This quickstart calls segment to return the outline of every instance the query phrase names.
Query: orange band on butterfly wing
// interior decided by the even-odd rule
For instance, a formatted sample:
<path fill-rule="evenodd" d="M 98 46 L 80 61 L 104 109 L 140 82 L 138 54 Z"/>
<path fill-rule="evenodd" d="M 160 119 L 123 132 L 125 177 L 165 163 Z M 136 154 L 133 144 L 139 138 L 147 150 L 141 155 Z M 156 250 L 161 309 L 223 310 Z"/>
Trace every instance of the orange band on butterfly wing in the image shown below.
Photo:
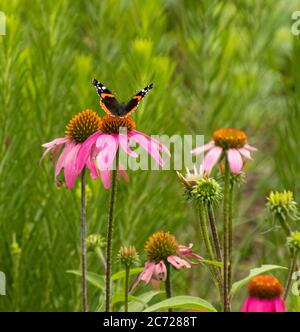
<path fill-rule="evenodd" d="M 101 98 L 110 97 L 114 98 L 114 95 L 113 95 L 109 93 L 101 93 Z"/>
<path fill-rule="evenodd" d="M 102 108 L 107 114 L 112 115 L 111 111 L 110 111 L 102 101 L 99 101 L 99 103 Z"/>

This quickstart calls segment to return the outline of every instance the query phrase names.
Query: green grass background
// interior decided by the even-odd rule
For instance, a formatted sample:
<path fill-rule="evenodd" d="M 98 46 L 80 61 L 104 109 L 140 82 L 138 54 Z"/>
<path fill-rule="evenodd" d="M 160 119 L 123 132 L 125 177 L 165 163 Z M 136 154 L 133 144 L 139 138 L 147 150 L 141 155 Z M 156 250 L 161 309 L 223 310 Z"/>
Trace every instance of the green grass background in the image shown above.
<path fill-rule="evenodd" d="M 265 197 L 271 189 L 291 189 L 299 199 L 300 81 L 300 49 L 299 38 L 291 34 L 291 12 L 300 9 L 300 1 L 242 0 L 185 0 L 148 0 L 65 1 L 1 0 L 0 9 L 7 14 L 7 35 L 0 37 L 0 268 L 7 275 L 7 296 L 0 296 L 0 311 L 80 311 L 80 280 L 65 271 L 80 268 L 79 215 L 79 186 L 73 191 L 56 187 L 53 180 L 54 169 L 49 160 L 39 163 L 42 152 L 41 144 L 64 134 L 65 125 L 78 112 L 86 108 L 91 108 L 102 114 L 91 80 L 96 77 L 124 100 L 153 80 L 155 88 L 145 99 L 134 116 L 139 130 L 151 134 L 204 134 L 207 141 L 211 132 L 219 127 L 232 126 L 246 130 L 251 144 L 259 148 L 254 161 L 248 164 L 247 182 L 236 196 L 235 227 L 235 280 L 246 276 L 250 268 L 267 263 L 288 266 L 289 262 L 280 230 L 270 223 L 264 211 Z M 170 230 L 176 234 L 180 243 L 194 242 L 196 251 L 204 253 L 196 218 L 190 205 L 185 202 L 182 188 L 174 171 L 164 172 L 129 172 L 130 184 L 119 184 L 114 251 L 121 245 L 134 244 L 143 255 L 143 245 L 148 236 L 156 230 Z M 192 270 L 173 274 L 174 290 L 175 295 L 189 294 L 202 297 L 218 306 L 216 296 L 205 268 L 199 266 Z M 88 209 L 89 233 L 105 234 L 108 194 L 99 182 L 89 181 L 90 191 Z M 88 291 L 91 310 L 96 310 L 100 292 L 91 286 Z M 89 270 L 99 273 L 103 271 L 96 258 L 89 254 Z M 300 311 L 297 297 L 291 296 L 289 300 L 289 310 Z M 245 290 L 236 297 L 233 308 L 238 310 L 245 295 Z M 22 254 L 15 254 L 11 248 L 14 234 Z M 277 275 L 284 281 L 286 272 Z M 141 293 L 149 288 L 141 287 Z M 121 267 L 115 264 L 116 271 Z"/>

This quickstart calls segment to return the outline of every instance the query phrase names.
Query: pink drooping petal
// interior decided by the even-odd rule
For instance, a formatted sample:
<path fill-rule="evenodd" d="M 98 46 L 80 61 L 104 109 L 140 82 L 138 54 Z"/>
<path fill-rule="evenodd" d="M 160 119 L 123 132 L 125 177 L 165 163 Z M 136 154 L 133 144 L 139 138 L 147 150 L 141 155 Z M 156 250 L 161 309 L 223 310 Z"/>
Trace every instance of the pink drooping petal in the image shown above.
<path fill-rule="evenodd" d="M 71 189 L 73 186 L 76 179 L 77 175 L 79 175 L 78 171 L 76 169 L 76 165 L 77 155 L 80 148 L 80 144 L 76 144 L 68 154 L 65 159 L 64 164 L 64 174 L 67 188 Z"/>
<path fill-rule="evenodd" d="M 98 138 L 98 137 L 102 135 L 102 133 L 98 132 L 96 132 L 88 138 L 82 143 L 78 153 L 77 159 L 77 163 L 76 168 L 78 170 L 79 174 L 83 169 L 88 161 L 94 147 Z"/>
<path fill-rule="evenodd" d="M 118 166 L 118 173 L 119 177 L 123 177 L 123 179 L 127 182 L 129 182 L 129 178 L 127 173 L 124 167 L 120 164 Z"/>
<path fill-rule="evenodd" d="M 102 170 L 112 169 L 113 162 L 115 158 L 119 145 L 119 141 L 117 133 L 112 135 L 103 135 L 99 137 L 98 138 L 96 142 L 96 146 L 99 150 L 100 151 L 97 157 L 96 157 L 99 169 Z"/>
<path fill-rule="evenodd" d="M 230 149 L 227 151 L 227 155 L 229 166 L 230 169 L 233 174 L 236 174 L 240 172 L 243 166 L 243 161 L 241 156 L 238 150 L 234 149 Z"/>
<path fill-rule="evenodd" d="M 193 244 L 188 245 L 190 246 L 178 245 L 178 251 L 177 249 L 178 254 L 183 256 L 195 258 L 200 260 L 204 258 L 203 257 L 195 253 L 191 250 L 193 246 Z"/>
<path fill-rule="evenodd" d="M 153 276 L 155 269 L 155 263 L 153 262 L 148 262 L 145 264 L 144 271 L 142 273 L 141 280 L 143 280 L 146 284 L 149 283 Z"/>
<path fill-rule="evenodd" d="M 100 170 L 100 175 L 103 185 L 105 189 L 109 189 L 110 187 L 110 170 L 108 169 L 104 170 Z"/>
<path fill-rule="evenodd" d="M 125 152 L 130 156 L 134 158 L 136 158 L 139 156 L 135 152 L 131 150 L 128 144 L 128 136 L 124 134 L 119 134 L 119 141 L 120 145 Z"/>
<path fill-rule="evenodd" d="M 66 143 L 64 148 L 57 162 L 55 170 L 55 178 L 58 176 L 61 170 L 64 166 L 65 160 L 68 155 L 73 148 L 76 144 L 74 141 L 69 141 L 71 142 Z"/>
<path fill-rule="evenodd" d="M 144 133 L 134 130 L 132 130 L 128 135 L 129 138 L 132 135 L 138 134 L 143 136 L 149 140 L 149 139 L 154 142 L 154 143 L 158 145 L 160 151 L 163 151 L 167 153 L 170 158 L 171 154 L 168 148 L 163 144 L 159 141 L 152 137 L 147 135 Z"/>
<path fill-rule="evenodd" d="M 185 260 L 180 258 L 180 257 L 174 255 L 167 257 L 167 261 L 177 269 L 184 268 L 189 268 L 192 266 Z"/>
<path fill-rule="evenodd" d="M 163 260 L 162 260 L 157 264 L 155 266 L 154 277 L 155 279 L 165 281 L 167 277 L 167 270 L 165 264 Z"/>
<path fill-rule="evenodd" d="M 245 143 L 244 148 L 251 151 L 257 151 L 257 148 L 254 147 L 249 145 L 250 144 L 246 144 Z"/>
<path fill-rule="evenodd" d="M 59 138 L 52 140 L 54 141 L 48 142 L 43 144 L 42 147 L 46 148 L 46 149 L 54 147 L 56 145 L 60 145 L 66 143 L 70 141 L 70 138 L 68 137 L 61 137 L 63 138 Z"/>
<path fill-rule="evenodd" d="M 55 158 L 60 149 L 62 145 L 68 142 L 70 142 L 70 138 L 68 137 L 64 137 L 62 138 L 58 138 L 50 142 L 43 144 L 42 147 L 46 148 L 41 158 L 42 161 L 46 156 L 47 156 L 49 152 L 53 150 L 53 155 L 55 154 L 54 158 Z"/>
<path fill-rule="evenodd" d="M 98 172 L 95 161 L 93 157 L 89 156 L 86 162 L 86 167 L 90 170 L 90 174 L 93 179 L 97 179 L 99 175 Z"/>
<path fill-rule="evenodd" d="M 250 151 L 244 148 L 239 148 L 238 151 L 239 151 L 241 155 L 250 160 L 254 159 L 251 157 Z"/>
<path fill-rule="evenodd" d="M 205 155 L 203 163 L 203 170 L 206 172 L 210 173 L 213 167 L 218 161 L 221 156 L 223 149 L 220 147 L 215 146 Z"/>
<path fill-rule="evenodd" d="M 243 304 L 241 311 L 244 312 L 284 312 L 285 310 L 285 306 L 283 301 L 281 298 L 267 299 L 262 299 L 254 297 L 247 297 Z"/>
<path fill-rule="evenodd" d="M 131 135 L 130 134 L 130 138 L 142 146 L 147 153 L 152 156 L 155 161 L 162 167 L 164 163 L 156 146 L 151 141 L 151 137 L 147 137 L 143 135 L 139 134 L 135 133 L 137 134 Z"/>
<path fill-rule="evenodd" d="M 210 141 L 210 142 L 202 146 L 196 148 L 191 151 L 191 153 L 196 155 L 207 151 L 208 150 L 209 150 L 215 146 L 214 141 Z"/>

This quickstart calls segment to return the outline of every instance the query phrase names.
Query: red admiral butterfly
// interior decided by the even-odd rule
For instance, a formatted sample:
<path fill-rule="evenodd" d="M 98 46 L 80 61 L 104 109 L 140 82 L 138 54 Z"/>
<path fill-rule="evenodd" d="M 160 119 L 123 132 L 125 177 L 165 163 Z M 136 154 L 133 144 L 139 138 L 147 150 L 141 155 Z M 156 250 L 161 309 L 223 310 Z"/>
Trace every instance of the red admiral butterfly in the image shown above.
<path fill-rule="evenodd" d="M 100 98 L 100 105 L 107 114 L 114 116 L 123 117 L 127 117 L 137 109 L 139 101 L 153 88 L 153 83 L 150 84 L 143 89 L 135 95 L 132 98 L 127 104 L 119 103 L 113 94 L 101 83 L 94 78 L 93 83 Z"/>

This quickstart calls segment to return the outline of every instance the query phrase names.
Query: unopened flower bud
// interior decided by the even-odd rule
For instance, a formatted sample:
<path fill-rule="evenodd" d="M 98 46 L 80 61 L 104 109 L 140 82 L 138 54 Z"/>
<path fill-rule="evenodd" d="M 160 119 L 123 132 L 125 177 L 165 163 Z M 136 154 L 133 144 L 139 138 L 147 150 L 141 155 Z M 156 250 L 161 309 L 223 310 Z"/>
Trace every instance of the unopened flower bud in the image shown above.
<path fill-rule="evenodd" d="M 122 246 L 119 251 L 118 255 L 118 259 L 121 263 L 127 267 L 132 267 L 130 266 L 138 265 L 139 261 L 139 256 L 134 246 Z"/>
<path fill-rule="evenodd" d="M 299 251 L 300 249 L 300 231 L 294 231 L 296 232 L 292 232 L 291 236 L 287 238 L 287 243 L 289 247 L 295 249 L 297 251 Z"/>
<path fill-rule="evenodd" d="M 87 251 L 92 251 L 90 252 L 96 251 L 97 248 L 102 248 L 105 246 L 106 242 L 104 238 L 99 234 L 90 234 L 86 239 L 86 245 Z"/>

